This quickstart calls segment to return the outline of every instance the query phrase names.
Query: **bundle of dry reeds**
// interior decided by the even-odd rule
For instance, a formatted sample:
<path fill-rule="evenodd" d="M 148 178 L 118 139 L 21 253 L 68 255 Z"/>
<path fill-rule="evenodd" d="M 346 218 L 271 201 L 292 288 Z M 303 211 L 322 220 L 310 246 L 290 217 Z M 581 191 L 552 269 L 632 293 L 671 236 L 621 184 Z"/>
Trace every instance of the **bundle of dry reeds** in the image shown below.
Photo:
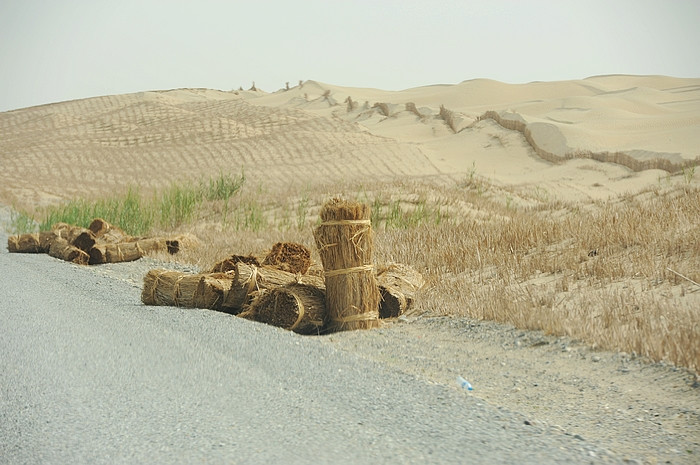
<path fill-rule="evenodd" d="M 133 261 L 143 257 L 146 253 L 151 252 L 166 251 L 171 254 L 179 252 L 179 241 L 175 239 L 153 238 L 146 238 L 128 242 L 106 243 L 99 242 L 89 249 L 90 264 L 115 263 Z"/>
<path fill-rule="evenodd" d="M 218 262 L 212 267 L 211 273 L 220 272 L 235 271 L 237 263 L 242 263 L 257 266 L 259 267 L 260 265 L 258 258 L 252 255 L 243 256 L 234 254 Z"/>
<path fill-rule="evenodd" d="M 329 314 L 329 329 L 334 330 L 365 329 L 378 326 L 380 295 L 372 262 L 372 251 L 373 243 L 370 218 L 370 207 L 364 204 L 338 199 L 333 199 L 322 206 L 320 214 L 322 222 L 314 231 L 314 235 L 324 268 L 326 291 L 326 304 Z"/>
<path fill-rule="evenodd" d="M 48 253 L 51 244 L 56 236 L 53 231 L 43 231 L 39 233 L 30 233 L 12 236 L 8 237 L 8 251 L 11 253 Z"/>
<path fill-rule="evenodd" d="M 48 253 L 52 256 L 76 263 L 83 264 L 96 264 L 132 261 L 140 258 L 149 252 L 166 251 L 171 254 L 177 253 L 182 246 L 194 247 L 198 240 L 189 234 L 172 238 L 135 238 L 128 235 L 118 228 L 111 225 L 101 218 L 95 218 L 87 229 L 62 223 L 53 224 L 51 231 L 8 237 L 8 251 L 12 252 L 35 253 Z M 76 253 L 74 248 L 84 253 Z"/>
<path fill-rule="evenodd" d="M 325 303 L 325 292 L 320 288 L 309 284 L 294 283 L 283 286 L 259 292 L 246 311 L 239 316 L 283 328 L 302 334 L 318 334 L 323 330 L 327 314 Z"/>
<path fill-rule="evenodd" d="M 84 251 L 74 246 L 64 238 L 56 237 L 51 243 L 50 247 L 48 252 L 50 256 L 74 263 L 83 265 L 87 265 L 89 261 L 89 255 Z"/>
<path fill-rule="evenodd" d="M 305 274 L 311 265 L 311 253 L 308 248 L 301 244 L 290 242 L 278 242 L 272 248 L 265 258 L 262 264 L 268 266 L 292 273 Z"/>
<path fill-rule="evenodd" d="M 201 308 L 221 310 L 225 299 L 231 287 L 232 276 L 225 273 L 199 274 L 188 274 L 176 271 L 161 269 L 155 269 L 149 271 L 144 278 L 144 285 L 141 297 L 143 303 L 149 305 L 163 305 L 193 308 Z"/>
<path fill-rule="evenodd" d="M 380 319 L 397 317 L 404 313 L 411 305 L 417 292 L 425 283 L 423 276 L 417 271 L 408 265 L 402 264 L 389 264 L 377 268 L 377 281 L 379 286 L 382 299 L 380 305 Z"/>
<path fill-rule="evenodd" d="M 240 311 L 244 306 L 248 304 L 254 292 L 264 289 L 270 289 L 294 283 L 307 284 L 322 288 L 323 286 L 323 279 L 315 276 L 303 276 L 264 266 L 260 267 L 242 262 L 239 262 L 234 265 L 234 270 L 228 273 L 233 273 L 233 279 L 230 290 L 223 304 L 224 308 L 236 310 Z"/>

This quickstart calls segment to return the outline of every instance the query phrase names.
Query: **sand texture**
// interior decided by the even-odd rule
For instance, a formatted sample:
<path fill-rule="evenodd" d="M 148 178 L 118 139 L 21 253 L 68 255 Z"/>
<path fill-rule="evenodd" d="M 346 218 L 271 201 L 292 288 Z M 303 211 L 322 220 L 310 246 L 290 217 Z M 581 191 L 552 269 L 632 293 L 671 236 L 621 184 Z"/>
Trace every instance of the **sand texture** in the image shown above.
<path fill-rule="evenodd" d="M 460 178 L 473 171 L 499 185 L 545 187 L 568 199 L 603 199 L 619 193 L 639 190 L 669 173 L 698 164 L 700 152 L 700 80 L 654 76 L 600 76 L 577 81 L 543 82 L 515 85 L 480 79 L 453 85 L 436 85 L 398 91 L 340 87 L 312 81 L 272 93 L 182 89 L 109 96 L 57 103 L 0 113 L 0 202 L 31 207 L 73 197 L 109 193 L 135 184 L 144 189 L 161 187 L 183 178 L 203 178 L 223 172 L 245 172 L 248 179 L 269 186 L 333 184 L 339 181 L 378 181 L 413 178 Z"/>

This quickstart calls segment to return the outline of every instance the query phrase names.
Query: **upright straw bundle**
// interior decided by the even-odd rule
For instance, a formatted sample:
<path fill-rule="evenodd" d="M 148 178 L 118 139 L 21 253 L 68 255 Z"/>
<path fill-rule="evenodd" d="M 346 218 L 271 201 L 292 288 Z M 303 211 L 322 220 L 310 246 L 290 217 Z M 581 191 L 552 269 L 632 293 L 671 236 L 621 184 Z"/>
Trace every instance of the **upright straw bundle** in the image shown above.
<path fill-rule="evenodd" d="M 326 304 L 330 317 L 329 330 L 341 330 L 364 329 L 379 326 L 378 313 L 380 295 L 372 262 L 372 251 L 373 243 L 370 218 L 370 206 L 363 204 L 333 198 L 323 206 L 320 213 L 322 223 L 314 230 L 314 236 L 324 268 L 326 291 Z"/>

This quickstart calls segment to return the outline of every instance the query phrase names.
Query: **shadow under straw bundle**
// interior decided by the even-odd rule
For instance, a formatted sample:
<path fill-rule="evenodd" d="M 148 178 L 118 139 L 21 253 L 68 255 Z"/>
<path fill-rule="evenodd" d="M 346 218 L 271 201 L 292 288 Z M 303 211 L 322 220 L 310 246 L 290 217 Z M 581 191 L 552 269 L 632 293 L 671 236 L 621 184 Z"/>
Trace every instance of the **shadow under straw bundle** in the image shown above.
<path fill-rule="evenodd" d="M 326 304 L 329 315 L 329 330 L 367 329 L 379 326 L 379 310 L 380 295 L 372 261 L 373 242 L 370 218 L 371 211 L 369 205 L 338 199 L 332 199 L 323 206 L 320 213 L 322 223 L 314 230 L 314 236 L 324 268 L 326 291 Z"/>

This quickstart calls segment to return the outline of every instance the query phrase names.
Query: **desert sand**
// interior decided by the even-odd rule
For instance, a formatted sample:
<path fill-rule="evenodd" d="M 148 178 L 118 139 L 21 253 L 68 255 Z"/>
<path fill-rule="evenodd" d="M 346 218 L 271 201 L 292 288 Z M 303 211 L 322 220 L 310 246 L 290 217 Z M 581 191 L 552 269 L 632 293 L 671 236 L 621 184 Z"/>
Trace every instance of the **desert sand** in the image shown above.
<path fill-rule="evenodd" d="M 186 89 L 143 92 L 55 103 L 0 113 L 0 202 L 27 208 L 75 197 L 100 195 L 137 184 L 143 189 L 157 188 L 184 178 L 202 178 L 223 172 L 245 172 L 247 179 L 267 186 L 297 186 L 419 178 L 437 182 L 456 181 L 470 174 L 480 176 L 494 184 L 527 191 L 537 190 L 568 200 L 606 199 L 625 192 L 633 193 L 700 163 L 700 80 L 668 77 L 611 75 L 573 81 L 539 82 L 513 85 L 485 79 L 470 80 L 454 85 L 434 85 L 398 91 L 342 87 L 311 81 L 277 92 Z M 519 130 L 505 128 L 517 124 Z"/>

